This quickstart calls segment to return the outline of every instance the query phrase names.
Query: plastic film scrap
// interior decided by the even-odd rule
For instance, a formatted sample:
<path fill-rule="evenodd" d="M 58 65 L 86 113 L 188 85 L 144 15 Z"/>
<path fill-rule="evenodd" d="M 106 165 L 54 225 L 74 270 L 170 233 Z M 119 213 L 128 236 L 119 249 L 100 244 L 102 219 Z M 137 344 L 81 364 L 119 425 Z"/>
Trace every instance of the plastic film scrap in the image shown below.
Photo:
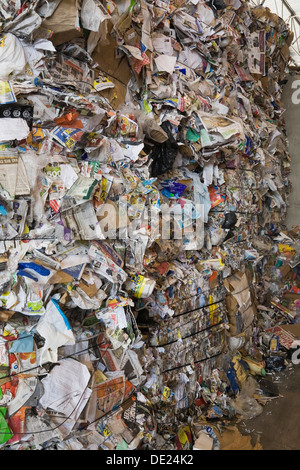
<path fill-rule="evenodd" d="M 101 0 L 17 0 L 0 2 L 0 370 L 1 450 L 148 450 L 216 450 L 222 448 L 222 432 L 239 419 L 257 416 L 270 395 L 258 380 L 285 368 L 290 351 L 299 345 L 299 229 L 287 231 L 283 222 L 288 205 L 290 163 L 281 100 L 282 88 L 287 71 L 292 34 L 284 21 L 265 7 L 254 7 L 246 0 L 204 2 Z"/>

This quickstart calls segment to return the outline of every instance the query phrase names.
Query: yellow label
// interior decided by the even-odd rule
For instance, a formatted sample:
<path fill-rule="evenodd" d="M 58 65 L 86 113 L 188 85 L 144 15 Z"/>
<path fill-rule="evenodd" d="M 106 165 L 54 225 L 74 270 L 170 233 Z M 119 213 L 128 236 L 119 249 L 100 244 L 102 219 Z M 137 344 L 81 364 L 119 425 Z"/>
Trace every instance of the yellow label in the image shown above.
<path fill-rule="evenodd" d="M 278 246 L 279 250 L 281 253 L 284 252 L 290 252 L 294 251 L 294 249 L 288 245 L 286 244 L 279 244 Z"/>
<path fill-rule="evenodd" d="M 6 143 L 1 143 L 0 146 L 0 150 L 4 150 L 5 149 L 10 148 L 10 143 L 8 142 L 4 142 Z"/>
<path fill-rule="evenodd" d="M 5 81 L 0 81 L 0 95 L 7 94 L 5 93 L 9 93 L 11 92 L 11 88 L 9 82 Z"/>
<path fill-rule="evenodd" d="M 132 283 L 134 284 L 132 288 L 131 289 L 132 294 L 133 292 L 134 297 L 139 298 L 141 297 L 145 287 L 146 283 L 146 281 L 144 277 L 139 275 L 135 275 L 131 277 L 131 278 Z"/>
<path fill-rule="evenodd" d="M 215 304 L 213 305 L 209 305 L 210 316 L 210 320 L 211 324 L 213 324 L 214 318 L 214 313 L 218 308 L 219 307 Z M 210 294 L 209 296 L 209 304 L 213 304 L 214 303 L 213 298 Z"/>
<path fill-rule="evenodd" d="M 30 302 L 30 300 L 27 304 L 27 308 L 32 311 L 39 311 L 43 306 L 42 301 L 34 301 Z"/>
<path fill-rule="evenodd" d="M 109 191 L 111 187 L 112 182 L 106 178 L 104 177 L 102 178 L 101 187 L 101 191 L 100 200 L 104 202 L 105 202 L 108 196 L 109 192 Z"/>
<path fill-rule="evenodd" d="M 22 234 L 24 235 L 29 234 L 29 229 L 26 223 Z"/>
<path fill-rule="evenodd" d="M 270 343 L 270 350 L 275 351 L 277 350 L 277 339 L 272 339 Z"/>
<path fill-rule="evenodd" d="M 177 434 L 182 447 L 183 447 L 189 443 L 188 438 L 183 428 L 179 429 L 179 430 Z"/>
<path fill-rule="evenodd" d="M 73 147 L 75 143 L 74 139 L 71 138 L 67 140 L 66 143 L 66 144 L 68 148 L 72 148 Z"/>
<path fill-rule="evenodd" d="M 140 298 L 144 290 L 144 289 L 146 282 L 144 277 L 137 286 L 135 297 Z"/>
<path fill-rule="evenodd" d="M 112 433 L 111 432 L 110 430 L 106 425 L 104 429 L 103 428 L 103 433 L 106 438 L 110 437 Z"/>
<path fill-rule="evenodd" d="M 237 378 L 240 383 L 246 381 L 247 376 L 246 372 L 244 368 L 240 363 L 240 358 L 239 356 L 235 356 L 232 360 L 234 369 L 235 369 Z"/>
<path fill-rule="evenodd" d="M 167 387 L 164 387 L 163 392 L 163 398 L 164 400 L 168 400 L 169 399 L 171 390 Z"/>

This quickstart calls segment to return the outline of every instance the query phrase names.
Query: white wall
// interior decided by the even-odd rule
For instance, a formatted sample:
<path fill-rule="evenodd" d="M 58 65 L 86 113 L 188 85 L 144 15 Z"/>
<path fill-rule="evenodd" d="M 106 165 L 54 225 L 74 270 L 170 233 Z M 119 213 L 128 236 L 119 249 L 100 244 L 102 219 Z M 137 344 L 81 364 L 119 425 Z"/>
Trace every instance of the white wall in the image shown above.
<path fill-rule="evenodd" d="M 287 227 L 290 228 L 294 225 L 300 225 L 300 71 L 298 74 L 290 75 L 287 84 L 284 88 L 283 99 L 283 104 L 286 110 L 285 114 L 286 126 L 289 143 L 289 152 L 291 156 L 291 172 L 290 179 L 292 186 L 292 191 L 289 198 L 289 206 L 286 223 Z"/>

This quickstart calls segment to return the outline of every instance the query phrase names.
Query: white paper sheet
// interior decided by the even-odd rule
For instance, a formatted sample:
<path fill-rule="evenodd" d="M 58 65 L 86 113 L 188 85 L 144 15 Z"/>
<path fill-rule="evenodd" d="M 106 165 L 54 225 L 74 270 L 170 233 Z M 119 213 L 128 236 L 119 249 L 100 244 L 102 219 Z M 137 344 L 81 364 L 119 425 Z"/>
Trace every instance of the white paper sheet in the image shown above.
<path fill-rule="evenodd" d="M 170 74 L 172 74 L 174 71 L 175 65 L 177 60 L 175 56 L 161 55 L 154 59 L 154 60 L 159 71 L 165 71 Z"/>
<path fill-rule="evenodd" d="M 67 358 L 58 362 L 57 364 L 42 382 L 44 389 L 44 394 L 40 400 L 40 404 L 46 409 L 50 409 L 62 414 L 66 417 L 72 417 L 73 421 L 77 419 L 82 411 L 84 403 L 82 401 L 90 379 L 90 373 L 87 367 L 79 362 L 71 358 Z M 91 391 L 87 394 L 89 395 Z"/>
<path fill-rule="evenodd" d="M 9 403 L 8 408 L 8 413 L 10 417 L 17 412 L 26 402 L 33 394 L 36 388 L 37 382 L 37 377 L 30 377 L 19 381 L 18 385 L 17 392 L 13 400 Z"/>
<path fill-rule="evenodd" d="M 20 118 L 0 118 L 0 141 L 17 140 L 22 140 L 27 138 L 30 132 L 30 130 L 27 123 L 24 119 Z"/>
<path fill-rule="evenodd" d="M 84 0 L 81 10 L 81 16 L 82 26 L 86 29 L 91 31 L 98 32 L 100 25 L 105 19 L 109 19 L 110 16 L 105 10 L 101 3 L 97 0 Z"/>
<path fill-rule="evenodd" d="M 38 360 L 40 364 L 50 361 L 55 363 L 57 359 L 57 348 L 61 346 L 75 343 L 75 338 L 66 318 L 63 313 L 55 302 L 52 299 L 47 305 L 46 312 L 37 325 L 36 330 L 46 340 L 43 348 L 38 350 Z"/>
<path fill-rule="evenodd" d="M 170 56 L 173 54 L 174 50 L 172 46 L 171 37 L 168 37 L 162 34 L 153 37 L 152 41 L 155 51 L 160 54 L 166 54 Z"/>

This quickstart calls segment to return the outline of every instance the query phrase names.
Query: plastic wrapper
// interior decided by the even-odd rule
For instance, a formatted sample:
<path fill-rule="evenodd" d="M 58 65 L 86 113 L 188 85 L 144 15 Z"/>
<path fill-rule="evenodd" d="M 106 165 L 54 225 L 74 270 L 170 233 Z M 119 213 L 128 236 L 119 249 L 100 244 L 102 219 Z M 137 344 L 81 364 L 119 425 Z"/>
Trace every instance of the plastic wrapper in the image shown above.
<path fill-rule="evenodd" d="M 162 126 L 163 130 L 165 130 L 169 137 L 167 141 L 159 146 L 155 146 L 151 154 L 152 161 L 151 168 L 151 176 L 154 177 L 161 175 L 167 172 L 172 169 L 178 149 L 178 145 L 175 140 L 171 133 L 170 127 L 171 125 L 167 123 L 163 123 Z"/>
<path fill-rule="evenodd" d="M 258 416 L 263 412 L 263 408 L 257 401 L 253 396 L 256 390 L 257 384 L 255 380 L 251 380 L 250 376 L 247 381 L 243 385 L 241 391 L 234 401 L 234 406 L 236 413 L 244 419 L 252 419 Z"/>
<path fill-rule="evenodd" d="M 20 74 L 24 70 L 26 63 L 25 55 L 23 47 L 21 43 L 18 38 L 11 33 L 7 33 L 1 40 L 0 56 L 1 66 L 1 70 L 0 79 L 5 81 L 9 79 L 12 75 L 16 74 Z"/>

